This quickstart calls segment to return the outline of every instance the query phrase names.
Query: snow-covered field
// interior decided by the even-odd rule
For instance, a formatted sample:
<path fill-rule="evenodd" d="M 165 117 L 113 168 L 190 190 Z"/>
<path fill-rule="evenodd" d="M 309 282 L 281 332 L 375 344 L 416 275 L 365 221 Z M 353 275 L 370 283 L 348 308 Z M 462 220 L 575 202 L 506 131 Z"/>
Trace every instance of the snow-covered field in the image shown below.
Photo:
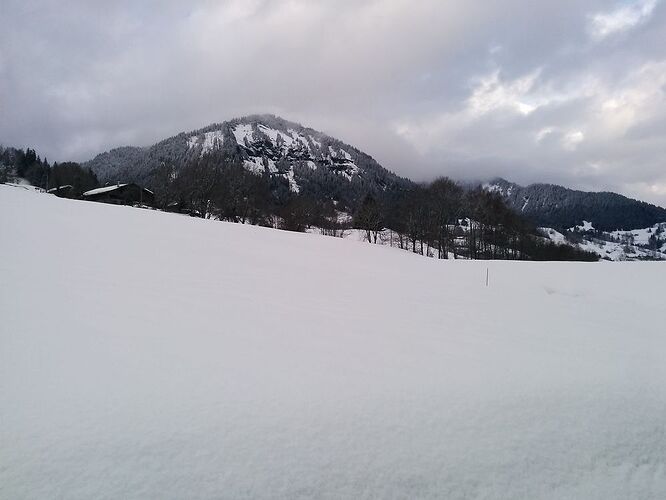
<path fill-rule="evenodd" d="M 438 261 L 390 248 L 340 239 L 204 220 L 150 211 L 70 200 L 0 185 L 0 499 L 395 498 L 666 499 L 666 265 L 662 263 L 545 263 Z"/>

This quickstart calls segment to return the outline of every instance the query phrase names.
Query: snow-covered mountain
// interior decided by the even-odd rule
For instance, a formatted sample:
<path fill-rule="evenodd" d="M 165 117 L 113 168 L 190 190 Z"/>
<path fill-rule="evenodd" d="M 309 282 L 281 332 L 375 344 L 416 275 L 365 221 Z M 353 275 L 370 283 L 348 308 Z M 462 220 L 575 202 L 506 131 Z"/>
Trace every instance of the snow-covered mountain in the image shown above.
<path fill-rule="evenodd" d="M 666 209 L 610 192 L 587 192 L 569 189 L 561 186 L 549 184 L 534 184 L 524 187 L 503 179 L 497 179 L 483 184 L 484 189 L 500 194 L 509 206 L 539 226 L 550 227 L 560 230 L 580 225 L 585 221 L 591 222 L 598 231 L 614 231 L 619 230 L 628 231 L 638 228 L 647 228 L 659 223 L 666 222 Z"/>
<path fill-rule="evenodd" d="M 292 192 L 342 191 L 383 190 L 392 185 L 408 182 L 380 166 L 373 158 L 353 147 L 323 133 L 271 115 L 254 115 L 208 126 L 188 133 L 182 133 L 146 148 L 126 147 L 115 149 L 99 155 L 85 164 L 97 174 L 101 181 L 140 181 L 150 186 L 152 177 L 161 165 L 172 165 L 176 171 L 181 168 L 189 161 L 211 155 L 242 164 L 246 169 L 259 175 L 265 175 L 284 180 Z"/>

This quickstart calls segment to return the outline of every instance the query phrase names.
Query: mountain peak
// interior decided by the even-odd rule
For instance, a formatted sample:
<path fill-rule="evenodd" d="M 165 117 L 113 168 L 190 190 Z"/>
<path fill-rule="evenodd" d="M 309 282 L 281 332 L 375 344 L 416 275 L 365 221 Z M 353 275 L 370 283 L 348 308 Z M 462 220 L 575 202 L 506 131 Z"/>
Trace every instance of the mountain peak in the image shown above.
<path fill-rule="evenodd" d="M 221 163 L 237 163 L 257 176 L 267 176 L 279 190 L 283 186 L 290 191 L 351 201 L 368 191 L 385 190 L 389 185 L 409 182 L 384 169 L 373 158 L 354 147 L 323 133 L 272 114 L 254 114 L 219 123 L 215 123 L 194 131 L 181 133 L 147 148 L 119 148 L 99 155 L 86 164 L 104 181 L 141 182 L 149 187 L 161 165 L 171 165 L 175 176 L 188 163 L 208 157 Z"/>

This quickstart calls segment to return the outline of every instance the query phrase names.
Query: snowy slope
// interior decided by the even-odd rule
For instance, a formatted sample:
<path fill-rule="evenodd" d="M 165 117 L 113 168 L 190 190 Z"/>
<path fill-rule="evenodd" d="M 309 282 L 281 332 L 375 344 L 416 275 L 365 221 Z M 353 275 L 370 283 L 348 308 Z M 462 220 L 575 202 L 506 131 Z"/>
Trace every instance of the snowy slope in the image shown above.
<path fill-rule="evenodd" d="M 618 261 L 649 260 L 666 260 L 666 223 L 656 224 L 650 228 L 638 229 L 627 231 L 615 231 L 611 232 L 595 231 L 592 223 L 584 220 L 582 224 L 569 229 L 574 235 L 574 241 L 569 240 L 567 236 L 552 228 L 539 228 L 543 235 L 555 243 L 572 245 L 589 252 L 595 253 L 605 260 Z M 653 234 L 658 239 L 656 246 L 650 248 L 650 238 Z"/>
<path fill-rule="evenodd" d="M 647 228 L 637 229 L 629 231 L 615 231 L 610 234 L 621 241 L 627 241 L 634 245 L 645 246 L 649 245 L 651 236 L 654 236 L 663 242 L 662 248 L 662 252 L 666 251 L 666 222 L 662 223 L 659 223 Z"/>
<path fill-rule="evenodd" d="M 0 317 L 0 498 L 136 499 L 151 498 L 515 498 L 656 499 L 666 497 L 666 333 L 663 328 L 666 267 L 663 263 L 544 263 L 427 260 L 395 249 L 339 239 L 196 219 L 171 214 L 64 199 L 0 185 Z M 484 287 L 487 267 L 491 286 Z"/>

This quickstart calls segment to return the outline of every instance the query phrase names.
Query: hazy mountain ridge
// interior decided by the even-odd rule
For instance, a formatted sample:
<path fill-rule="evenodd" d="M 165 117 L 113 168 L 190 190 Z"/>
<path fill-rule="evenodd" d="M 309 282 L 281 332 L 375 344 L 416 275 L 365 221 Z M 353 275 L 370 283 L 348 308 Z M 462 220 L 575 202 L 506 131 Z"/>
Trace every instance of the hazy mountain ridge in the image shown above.
<path fill-rule="evenodd" d="M 484 189 L 500 194 L 509 206 L 539 226 L 550 227 L 560 230 L 580 225 L 585 221 L 591 222 L 595 229 L 602 231 L 628 230 L 651 227 L 658 223 L 666 221 L 666 209 L 610 192 L 588 192 L 570 189 L 557 185 L 540 183 L 524 186 L 499 178 L 483 184 Z"/>

